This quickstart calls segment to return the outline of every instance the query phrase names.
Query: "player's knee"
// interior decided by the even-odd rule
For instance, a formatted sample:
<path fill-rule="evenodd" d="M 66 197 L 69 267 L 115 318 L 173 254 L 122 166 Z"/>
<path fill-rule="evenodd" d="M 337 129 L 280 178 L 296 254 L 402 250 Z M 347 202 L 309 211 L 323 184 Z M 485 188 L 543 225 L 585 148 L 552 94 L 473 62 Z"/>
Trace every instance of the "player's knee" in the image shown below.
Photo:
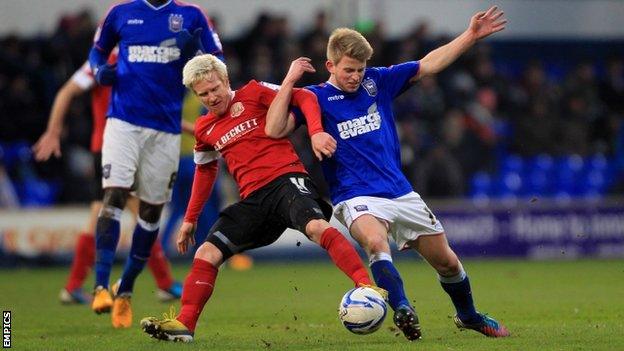
<path fill-rule="evenodd" d="M 107 188 L 104 190 L 103 207 L 113 207 L 123 209 L 125 206 L 128 194 L 128 190 L 121 188 Z"/>
<path fill-rule="evenodd" d="M 163 206 L 162 204 L 158 205 L 149 204 L 141 201 L 139 207 L 139 217 L 143 220 L 149 223 L 156 223 L 159 221 Z"/>
<path fill-rule="evenodd" d="M 442 276 L 448 277 L 458 275 L 462 269 L 462 266 L 459 260 L 455 254 L 447 256 L 443 259 L 436 262 L 435 267 L 436 271 Z"/>
<path fill-rule="evenodd" d="M 379 253 L 384 252 L 389 252 L 389 244 L 386 236 L 379 233 L 373 233 L 362 237 L 361 243 L 366 252 L 370 255 Z"/>
<path fill-rule="evenodd" d="M 194 258 L 206 261 L 216 267 L 219 267 L 223 261 L 223 255 L 219 249 L 213 244 L 209 242 L 204 242 L 197 250 L 195 254 Z"/>
<path fill-rule="evenodd" d="M 324 220 L 320 219 L 312 219 L 306 224 L 305 229 L 305 233 L 310 240 L 316 243 L 320 243 L 321 237 L 323 233 L 326 229 L 330 227 L 329 223 Z"/>

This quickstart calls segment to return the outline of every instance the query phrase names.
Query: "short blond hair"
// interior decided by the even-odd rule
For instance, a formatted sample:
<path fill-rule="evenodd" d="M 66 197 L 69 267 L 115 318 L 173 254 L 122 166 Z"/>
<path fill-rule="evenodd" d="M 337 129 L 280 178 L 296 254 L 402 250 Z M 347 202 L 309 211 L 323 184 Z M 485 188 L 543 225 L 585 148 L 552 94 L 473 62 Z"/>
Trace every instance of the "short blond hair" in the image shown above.
<path fill-rule="evenodd" d="M 228 77 L 227 66 L 220 59 L 213 55 L 209 54 L 202 54 L 194 57 L 186 63 L 183 69 L 183 79 L 182 83 L 188 88 L 192 90 L 194 84 L 204 79 L 210 79 L 211 74 L 214 73 L 224 82 L 228 81 Z"/>
<path fill-rule="evenodd" d="M 336 28 L 331 34 L 327 46 L 327 59 L 336 64 L 345 56 L 364 62 L 370 59 L 373 54 L 373 49 L 370 44 L 361 33 L 349 28 Z"/>

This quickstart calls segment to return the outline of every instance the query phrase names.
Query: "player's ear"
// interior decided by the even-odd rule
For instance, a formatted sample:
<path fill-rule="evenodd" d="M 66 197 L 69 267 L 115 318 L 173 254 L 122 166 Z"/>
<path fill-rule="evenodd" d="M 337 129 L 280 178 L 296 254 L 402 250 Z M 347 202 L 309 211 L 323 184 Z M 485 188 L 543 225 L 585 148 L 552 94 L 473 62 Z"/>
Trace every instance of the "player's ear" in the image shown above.
<path fill-rule="evenodd" d="M 330 73 L 330 74 L 334 74 L 335 66 L 333 62 L 331 60 L 327 60 L 325 64 L 326 68 Z"/>

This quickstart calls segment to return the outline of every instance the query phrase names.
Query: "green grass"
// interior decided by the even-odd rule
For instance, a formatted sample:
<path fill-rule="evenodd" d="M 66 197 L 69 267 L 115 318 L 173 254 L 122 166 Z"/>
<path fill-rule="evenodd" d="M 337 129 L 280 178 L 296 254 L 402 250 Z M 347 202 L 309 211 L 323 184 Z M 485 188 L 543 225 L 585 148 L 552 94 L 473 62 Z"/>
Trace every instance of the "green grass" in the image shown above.
<path fill-rule="evenodd" d="M 337 318 L 337 305 L 343 293 L 350 288 L 349 282 L 332 266 L 324 261 L 307 263 L 259 263 L 249 272 L 236 272 L 226 268 L 219 275 L 215 292 L 205 309 L 197 328 L 194 344 L 171 344 L 150 339 L 138 328 L 138 319 L 148 315 L 160 315 L 170 307 L 155 300 L 153 280 L 147 273 L 139 277 L 133 302 L 135 327 L 125 330 L 113 330 L 108 315 L 95 315 L 86 306 L 61 306 L 57 300 L 57 294 L 64 281 L 66 269 L 42 269 L 0 270 L 2 284 L 0 308 L 12 311 L 12 348 L 19 350 L 254 350 L 581 350 L 624 350 L 624 261 L 571 261 L 549 262 L 499 261 L 466 261 L 465 265 L 470 275 L 477 307 L 507 324 L 513 336 L 506 339 L 489 339 L 471 331 L 459 332 L 452 323 L 453 307 L 438 283 L 432 270 L 421 261 L 403 259 L 398 263 L 408 294 L 415 302 L 423 329 L 424 339 L 411 344 L 397 334 L 389 317 L 381 330 L 369 336 L 352 335 L 341 326 Z M 188 265 L 174 266 L 176 276 L 182 277 L 187 273 Z"/>

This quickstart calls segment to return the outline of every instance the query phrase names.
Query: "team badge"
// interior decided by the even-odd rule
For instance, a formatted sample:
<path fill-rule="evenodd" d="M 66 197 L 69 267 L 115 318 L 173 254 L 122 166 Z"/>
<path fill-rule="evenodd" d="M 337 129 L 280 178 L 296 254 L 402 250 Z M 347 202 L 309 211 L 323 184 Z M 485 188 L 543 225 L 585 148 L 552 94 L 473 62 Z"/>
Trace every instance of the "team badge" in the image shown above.
<path fill-rule="evenodd" d="M 169 17 L 169 29 L 170 31 L 175 33 L 180 32 L 183 28 L 183 16 L 179 14 L 171 14 Z"/>
<path fill-rule="evenodd" d="M 357 212 L 368 211 L 368 207 L 365 205 L 355 205 L 354 208 Z"/>
<path fill-rule="evenodd" d="M 232 118 L 235 118 L 241 115 L 244 110 L 244 105 L 241 103 L 243 102 L 237 102 L 233 104 L 230 110 L 230 114 Z"/>
<path fill-rule="evenodd" d="M 376 83 L 370 78 L 366 78 L 361 84 L 364 88 L 365 89 L 369 96 L 373 97 L 377 95 L 377 90 Z"/>
<path fill-rule="evenodd" d="M 102 170 L 102 175 L 104 179 L 108 179 L 110 177 L 111 165 L 112 164 L 105 164 L 107 165 L 103 165 Z"/>

